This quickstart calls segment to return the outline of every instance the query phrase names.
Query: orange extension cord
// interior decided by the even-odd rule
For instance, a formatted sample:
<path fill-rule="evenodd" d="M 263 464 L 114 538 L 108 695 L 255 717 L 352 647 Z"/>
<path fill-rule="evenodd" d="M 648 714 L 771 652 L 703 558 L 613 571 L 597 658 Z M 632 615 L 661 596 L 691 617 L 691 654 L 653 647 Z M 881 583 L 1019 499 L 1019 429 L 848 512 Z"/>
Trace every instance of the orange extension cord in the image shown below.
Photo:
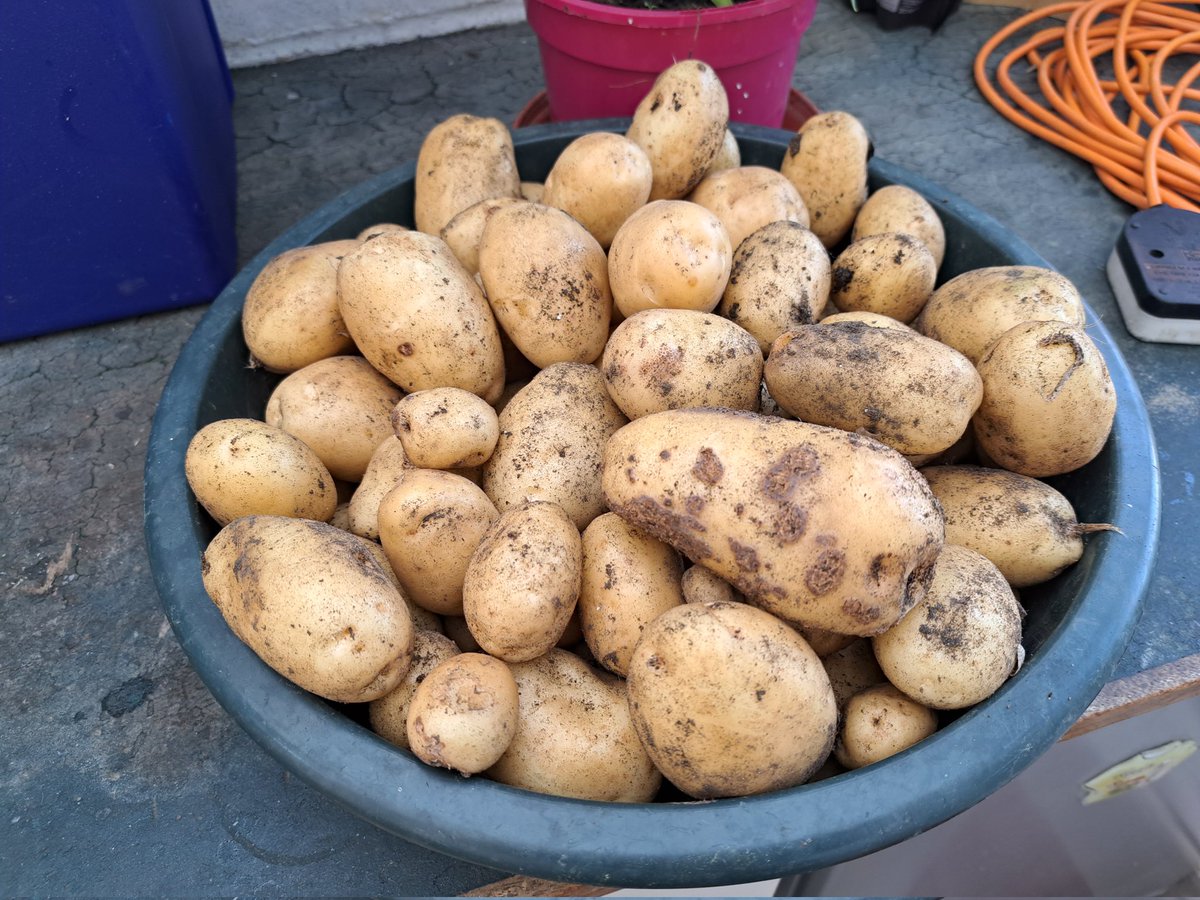
<path fill-rule="evenodd" d="M 1022 128 L 1091 163 L 1102 183 L 1117 196 L 1139 208 L 1163 204 L 1200 213 L 1200 147 L 1182 123 L 1200 124 L 1200 112 L 1181 108 L 1184 100 L 1200 101 L 1200 89 L 1191 87 L 1200 76 L 1200 61 L 1193 65 L 1173 84 L 1164 84 L 1164 65 L 1173 54 L 1200 54 L 1200 13 L 1174 7 L 1194 4 L 1173 0 L 1073 0 L 1045 7 L 1016 19 L 986 42 L 975 59 L 974 76 L 981 93 L 1002 115 Z M 1042 29 L 1003 57 L 994 76 L 1008 99 L 989 81 L 987 59 L 1017 32 L 1048 18 L 1070 14 L 1066 22 Z M 1027 95 L 1012 79 L 1009 69 L 1023 58 L 1036 70 L 1042 103 Z M 1113 80 L 1101 79 L 1094 61 L 1109 53 L 1112 57 L 1104 69 L 1113 73 Z"/>

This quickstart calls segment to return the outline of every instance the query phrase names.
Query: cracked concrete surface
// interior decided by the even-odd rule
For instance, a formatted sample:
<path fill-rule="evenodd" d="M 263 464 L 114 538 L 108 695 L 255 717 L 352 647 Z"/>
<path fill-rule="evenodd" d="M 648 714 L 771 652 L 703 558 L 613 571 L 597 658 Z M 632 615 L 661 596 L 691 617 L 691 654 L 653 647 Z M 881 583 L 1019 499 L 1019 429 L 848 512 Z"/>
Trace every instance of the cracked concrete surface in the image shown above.
<path fill-rule="evenodd" d="M 5 626 L 0 634 L 0 713 L 7 725 L 0 740 L 0 892 L 7 894 L 452 894 L 492 880 L 498 874 L 424 851 L 365 824 L 285 773 L 232 723 L 196 677 L 166 623 L 148 569 L 142 533 L 142 466 L 151 417 L 171 365 L 204 309 L 192 308 L 0 346 L 0 505 L 7 517 L 0 539 L 0 576 Z M 821 107 L 851 109 L 867 124 L 879 154 L 966 198 L 1014 229 L 1078 284 L 1117 337 L 1149 401 L 1163 452 L 1164 536 L 1153 596 L 1119 675 L 1200 651 L 1200 623 L 1188 614 L 1185 533 L 1198 512 L 1188 479 L 1197 424 L 1197 358 L 1195 349 L 1139 344 L 1124 332 L 1103 276 L 1104 260 L 1129 210 L 1102 190 L 1087 167 L 1011 127 L 981 101 L 968 79 L 975 47 L 1013 13 L 964 6 L 936 36 L 922 30 L 888 33 L 828 0 L 805 39 L 793 81 Z M 240 260 L 244 263 L 282 230 L 350 186 L 415 156 L 424 133 L 445 115 L 463 111 L 511 120 L 542 84 L 535 41 L 524 24 L 235 72 Z"/>

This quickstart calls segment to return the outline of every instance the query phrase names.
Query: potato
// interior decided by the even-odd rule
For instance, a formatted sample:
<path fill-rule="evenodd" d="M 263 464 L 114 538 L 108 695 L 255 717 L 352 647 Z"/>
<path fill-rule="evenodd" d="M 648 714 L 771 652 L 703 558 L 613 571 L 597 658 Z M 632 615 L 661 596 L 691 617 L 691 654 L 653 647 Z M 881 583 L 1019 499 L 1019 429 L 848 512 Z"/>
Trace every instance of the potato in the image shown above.
<path fill-rule="evenodd" d="M 850 699 L 845 707 L 834 752 L 837 762 L 851 770 L 876 763 L 912 746 L 934 733 L 937 728 L 937 714 L 932 710 L 914 701 L 889 684 L 881 684 L 866 689 Z"/>
<path fill-rule="evenodd" d="M 606 510 L 600 481 L 605 441 L 627 421 L 606 390 L 603 376 L 595 366 L 565 363 L 547 367 L 514 396 L 499 416 L 500 437 L 495 450 L 483 468 L 483 490 L 500 511 L 533 499 L 551 500 L 563 507 L 580 530 Z"/>
<path fill-rule="evenodd" d="M 636 527 L 668 543 L 736 586 L 751 602 L 787 620 L 844 634 L 868 635 L 888 629 L 921 595 L 933 560 L 943 540 L 942 516 L 924 479 L 897 453 L 869 438 L 845 432 L 741 412 L 714 410 L 676 410 L 643 417 L 622 428 L 609 441 L 604 454 L 603 490 L 610 508 Z"/>
<path fill-rule="evenodd" d="M 676 787 L 698 800 L 757 794 L 801 784 L 828 758 L 836 733 L 837 711 L 829 680 L 814 652 L 797 633 L 768 613 L 744 604 L 719 602 L 676 606 L 648 624 L 631 657 L 627 682 L 630 711 L 637 731 L 655 764 Z"/>
<path fill-rule="evenodd" d="M 516 682 L 505 663 L 484 654 L 466 653 L 451 656 L 438 664 L 417 687 L 409 705 L 407 733 L 410 750 L 426 764 L 452 769 L 466 775 L 482 772 L 495 763 L 509 746 L 518 726 L 518 695 Z"/>
<path fill-rule="evenodd" d="M 378 512 L 381 501 L 413 467 L 408 460 L 400 439 L 392 435 L 381 442 L 371 457 L 360 483 L 349 501 L 349 530 L 358 535 L 373 540 L 379 540 Z"/>
<path fill-rule="evenodd" d="M 936 281 L 937 267 L 933 256 L 921 242 L 905 234 L 888 233 L 869 236 L 854 242 L 839 254 L 833 264 L 830 297 L 838 309 L 844 312 L 857 311 L 883 314 L 904 323 L 914 320 L 932 294 Z"/>
<path fill-rule="evenodd" d="M 839 711 L 851 697 L 868 688 L 886 682 L 886 678 L 877 662 L 869 639 L 861 638 L 836 652 L 822 658 L 822 663 L 829 678 Z"/>
<path fill-rule="evenodd" d="M 498 330 L 490 307 L 475 283 L 441 239 L 417 232 L 381 235 L 360 245 L 358 250 L 344 258 L 339 270 L 339 287 L 343 317 L 360 350 L 377 370 L 408 392 L 437 387 L 457 387 L 477 394 L 490 402 L 499 396 L 505 380 L 503 355 Z"/>
<path fill-rule="evenodd" d="M 496 412 L 486 401 L 474 394 L 457 388 L 435 388 L 406 395 L 396 404 L 391 416 L 392 425 L 410 463 L 421 468 L 460 469 L 479 466 L 489 458 L 498 439 L 499 431 Z"/>
<path fill-rule="evenodd" d="M 446 635 L 452 639 L 462 652 L 481 652 L 482 650 L 478 642 L 471 633 L 463 616 L 444 616 L 443 621 Z"/>
<path fill-rule="evenodd" d="M 446 243 L 467 272 L 473 276 L 477 275 L 479 271 L 478 256 L 484 228 L 491 217 L 496 211 L 502 208 L 523 203 L 521 199 L 509 197 L 497 197 L 481 201 L 463 210 L 456 215 L 441 229 L 439 236 Z"/>
<path fill-rule="evenodd" d="M 1082 328 L 1060 322 L 1029 322 L 1010 329 L 989 348 L 977 365 L 983 385 L 983 401 L 971 422 L 977 446 L 1001 467 L 1027 476 L 1044 477 L 1074 471 L 1094 459 L 1106 444 L 1116 412 L 1116 393 L 1103 356 Z"/>
<path fill-rule="evenodd" d="M 952 349 L 919 334 L 852 323 L 806 325 L 777 338 L 764 369 L 765 382 L 779 405 L 800 420 L 865 433 L 905 454 L 937 453 L 951 446 L 963 434 L 980 402 L 983 387 L 979 376 L 966 358 Z"/>
<path fill-rule="evenodd" d="M 622 322 L 613 332 L 605 348 L 601 366 L 609 395 L 629 419 L 669 409 L 706 406 L 758 410 L 763 361 L 757 341 L 743 328 L 717 315 L 682 309 L 656 309 L 639 312 Z"/>
<path fill-rule="evenodd" d="M 582 545 L 579 531 L 565 511 L 555 503 L 535 500 L 507 509 L 484 535 L 468 564 L 463 585 L 463 613 L 471 633 L 486 652 L 507 662 L 524 662 L 542 655 L 556 645 L 573 614 L 580 592 Z"/>
<path fill-rule="evenodd" d="M 871 153 L 870 139 L 861 122 L 849 113 L 838 111 L 815 114 L 803 124 L 789 145 L 782 162 L 781 173 L 797 188 L 809 212 L 811 229 L 827 248 L 832 248 L 849 232 L 860 209 L 868 198 L 868 160 Z"/>
<path fill-rule="evenodd" d="M 298 438 L 312 449 L 335 478 L 352 482 L 360 481 L 375 450 L 391 435 L 390 412 L 402 395 L 401 391 L 379 373 L 362 357 L 340 356 L 321 360 L 293 373 L 280 382 L 270 396 L 265 409 L 265 422 Z"/>
<path fill-rule="evenodd" d="M 1012 327 L 1027 321 L 1061 321 L 1083 327 L 1085 317 L 1082 299 L 1072 283 L 1054 270 L 1031 266 L 1000 266 L 972 270 L 951 279 L 935 291 L 913 324 L 921 333 L 956 349 L 977 365 L 990 345 Z"/>
<path fill-rule="evenodd" d="M 701 565 L 692 565 L 682 574 L 681 585 L 684 601 L 688 603 L 731 602 L 745 602 L 745 598 L 726 581 Z"/>
<path fill-rule="evenodd" d="M 321 359 L 353 352 L 354 343 L 346 329 L 339 307 L 337 284 L 337 270 L 342 257 L 357 247 L 355 241 L 332 241 L 288 250 L 270 260 L 256 277 L 247 292 L 242 315 L 243 335 L 254 362 L 273 372 L 290 373 Z"/>
<path fill-rule="evenodd" d="M 509 667 L 518 685 L 520 726 L 505 754 L 486 774 L 496 781 L 545 794 L 601 801 L 645 803 L 657 794 L 662 778 L 639 741 L 632 724 L 624 686 L 620 679 L 592 668 L 569 652 L 553 648 L 545 655 L 528 662 L 513 664 Z"/>
<path fill-rule="evenodd" d="M 412 620 L 415 629 L 440 633 L 444 633 L 444 626 L 441 617 L 416 605 L 407 594 L 391 566 L 386 554 L 381 545 L 375 541 L 369 539 L 362 542 L 362 547 L 372 555 L 390 581 L 401 594 Z"/>
<path fill-rule="evenodd" d="M 577 138 L 561 152 L 546 179 L 542 203 L 567 212 L 587 229 L 603 249 L 607 250 L 619 228 L 630 215 L 648 202 L 652 181 L 651 162 L 639 145 L 624 136 L 597 131 Z"/>
<path fill-rule="evenodd" d="M 545 188 L 544 183 L 525 181 L 521 181 L 519 188 L 520 197 L 526 201 L 538 203 L 542 202 Z"/>
<path fill-rule="evenodd" d="M 993 694 L 1014 671 L 1020 650 L 1022 610 L 999 570 L 983 556 L 967 548 L 947 544 L 938 556 L 926 596 L 891 629 L 873 638 L 874 653 L 887 679 L 907 696 L 933 709 L 960 709 L 980 702 Z"/>
<path fill-rule="evenodd" d="M 405 226 L 399 224 L 386 222 L 381 222 L 368 227 L 361 230 L 356 237 L 356 241 L 362 241 L 369 240 L 381 234 L 406 232 L 411 230 Z"/>
<path fill-rule="evenodd" d="M 735 136 L 730 129 L 726 128 L 721 148 L 708 169 L 708 174 L 741 166 L 741 160 L 740 149 Z"/>
<path fill-rule="evenodd" d="M 653 178 L 650 200 L 677 199 L 686 195 L 704 177 L 723 146 L 729 118 L 728 98 L 716 73 L 709 65 L 697 60 L 682 60 L 663 71 L 636 109 L 626 136 L 644 150 L 651 163 Z"/>
<path fill-rule="evenodd" d="M 520 184 L 510 132 L 503 122 L 493 118 L 482 118 L 469 115 L 455 115 L 436 125 L 425 137 L 417 159 L 414 186 L 414 210 L 416 229 L 437 236 L 456 214 L 480 201 L 496 197 L 520 197 Z"/>
<path fill-rule="evenodd" d="M 834 324 L 840 322 L 860 322 L 872 327 L 887 328 L 909 331 L 914 331 L 908 325 L 888 316 L 876 313 L 860 311 L 838 312 L 824 316 L 819 320 L 819 324 Z"/>
<path fill-rule="evenodd" d="M 823 659 L 846 648 L 857 640 L 856 636 L 843 634 L 819 628 L 789 622 L 806 641 L 819 658 Z"/>
<path fill-rule="evenodd" d="M 352 531 L 350 524 L 349 502 L 337 504 L 333 515 L 328 519 L 328 523 L 344 531 Z"/>
<path fill-rule="evenodd" d="M 338 503 L 333 477 L 316 453 L 300 440 L 281 430 L 252 419 L 235 418 L 216 421 L 202 428 L 189 442 L 185 460 L 185 476 L 196 498 L 220 526 L 246 515 L 278 515 L 326 521 L 332 517 Z"/>
<path fill-rule="evenodd" d="M 757 340 L 764 356 L 777 336 L 792 328 L 815 322 L 829 300 L 831 281 L 831 266 L 828 254 L 818 237 L 796 222 L 776 222 L 767 225 L 746 238 L 734 253 L 730 276 L 718 309 L 719 313 L 749 331 Z"/>
<path fill-rule="evenodd" d="M 609 513 L 596 518 L 583 533 L 583 572 L 578 606 L 584 639 L 596 660 L 607 669 L 623 677 L 627 674 L 629 658 L 646 625 L 667 610 L 684 602 L 681 586 L 682 568 L 678 555 L 671 547 L 633 528 L 618 516 Z"/>
<path fill-rule="evenodd" d="M 789 180 L 777 171 L 761 166 L 745 166 L 709 174 L 695 187 L 687 199 L 708 209 L 718 217 L 728 233 L 732 247 L 736 250 L 744 239 L 768 224 L 779 221 L 792 221 L 806 228 L 809 224 L 809 214 L 799 193 Z"/>
<path fill-rule="evenodd" d="M 642 310 L 656 308 L 692 309 L 701 312 L 711 312 L 721 299 L 730 275 L 732 248 L 729 237 L 719 219 L 703 207 L 684 201 L 660 201 L 650 203 L 631 215 L 615 235 L 608 257 L 608 271 L 614 301 L 623 316 L 628 317 Z"/>
<path fill-rule="evenodd" d="M 400 682 L 410 665 L 414 628 L 402 596 L 365 546 L 369 542 L 324 523 L 278 516 L 247 516 L 226 525 L 206 548 L 202 565 L 203 584 L 233 632 L 270 667 L 305 690 L 336 702 L 354 703 L 370 701 L 388 693 Z"/>
<path fill-rule="evenodd" d="M 408 749 L 407 722 L 408 710 L 416 689 L 439 663 L 461 652 L 449 637 L 433 631 L 417 630 L 414 637 L 411 666 L 399 684 L 390 692 L 370 703 L 368 709 L 369 720 L 372 730 L 396 746 Z"/>
<path fill-rule="evenodd" d="M 945 252 L 945 234 L 943 225 L 933 206 L 920 194 L 911 188 L 901 185 L 888 185 L 870 194 L 856 216 L 851 234 L 852 243 L 876 234 L 901 233 L 910 235 L 923 243 L 933 256 L 936 268 L 940 268 Z"/>
<path fill-rule="evenodd" d="M 465 478 L 445 471 L 414 468 L 385 496 L 378 509 L 378 525 L 381 543 L 394 572 L 413 601 L 424 609 L 443 615 L 462 615 L 463 583 L 468 563 L 478 544 L 499 514 L 482 490 Z"/>

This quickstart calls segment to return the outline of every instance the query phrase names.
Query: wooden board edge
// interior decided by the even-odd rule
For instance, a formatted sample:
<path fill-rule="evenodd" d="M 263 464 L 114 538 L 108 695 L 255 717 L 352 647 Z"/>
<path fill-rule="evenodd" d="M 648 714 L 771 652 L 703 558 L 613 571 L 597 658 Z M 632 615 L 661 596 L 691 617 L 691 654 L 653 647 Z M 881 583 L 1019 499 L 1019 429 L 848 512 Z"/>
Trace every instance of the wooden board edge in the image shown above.
<path fill-rule="evenodd" d="M 1080 718 L 1064 735 L 1062 740 L 1068 740 L 1104 727 L 1166 706 L 1177 701 L 1200 694 L 1200 654 L 1193 654 L 1139 673 L 1108 683 Z"/>
<path fill-rule="evenodd" d="M 483 886 L 461 895 L 467 897 L 598 897 L 613 893 L 614 888 L 559 882 L 523 876 L 513 876 Z"/>

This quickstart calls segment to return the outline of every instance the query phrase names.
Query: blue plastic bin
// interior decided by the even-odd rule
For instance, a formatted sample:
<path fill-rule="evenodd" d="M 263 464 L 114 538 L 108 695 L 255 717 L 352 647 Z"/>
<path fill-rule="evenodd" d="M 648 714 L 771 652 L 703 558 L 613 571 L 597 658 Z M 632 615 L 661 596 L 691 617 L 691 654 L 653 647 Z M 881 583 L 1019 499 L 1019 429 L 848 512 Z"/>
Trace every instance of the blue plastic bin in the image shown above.
<path fill-rule="evenodd" d="M 231 279 L 236 261 L 235 216 L 235 155 L 231 114 L 232 84 L 207 0 L 5 0 L 0 3 L 0 342 L 210 300 Z"/>

